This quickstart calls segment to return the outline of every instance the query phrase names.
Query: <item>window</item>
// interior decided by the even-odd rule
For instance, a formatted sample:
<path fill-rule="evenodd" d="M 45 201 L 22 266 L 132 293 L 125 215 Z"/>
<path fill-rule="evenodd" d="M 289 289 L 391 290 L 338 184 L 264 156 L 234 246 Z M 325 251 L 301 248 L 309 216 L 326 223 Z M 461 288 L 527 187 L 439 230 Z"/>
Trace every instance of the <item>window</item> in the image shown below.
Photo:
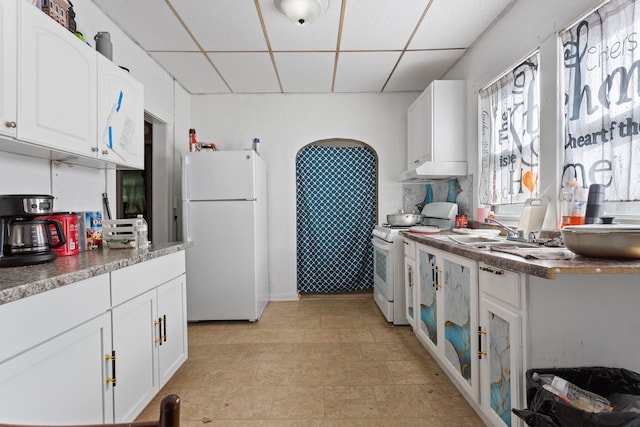
<path fill-rule="evenodd" d="M 498 209 L 503 205 L 521 205 L 526 199 L 538 196 L 539 150 L 539 87 L 538 70 L 539 56 L 537 52 L 506 73 L 480 92 L 480 101 L 481 175 L 479 181 L 479 203 L 492 206 Z M 517 214 L 520 206 L 504 207 L 499 212 Z"/>
<path fill-rule="evenodd" d="M 618 216 L 637 216 L 640 208 L 640 104 L 640 5 L 632 0 L 612 0 L 561 33 L 564 68 L 562 73 L 564 94 L 564 154 L 562 164 L 562 186 L 574 177 L 585 189 L 592 184 L 605 185 L 606 214 Z"/>

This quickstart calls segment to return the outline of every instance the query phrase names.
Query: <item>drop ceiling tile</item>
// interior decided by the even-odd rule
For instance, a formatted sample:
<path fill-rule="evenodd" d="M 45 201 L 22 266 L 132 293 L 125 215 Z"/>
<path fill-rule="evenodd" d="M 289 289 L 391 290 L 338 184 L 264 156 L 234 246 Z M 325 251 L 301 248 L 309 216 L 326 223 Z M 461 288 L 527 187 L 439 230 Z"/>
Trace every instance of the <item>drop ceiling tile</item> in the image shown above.
<path fill-rule="evenodd" d="M 400 52 L 344 52 L 339 55 L 334 92 L 380 92 L 394 67 L 400 55 Z"/>
<path fill-rule="evenodd" d="M 335 53 L 321 52 L 313 52 L 293 53 L 286 52 L 282 53 L 274 53 L 274 57 L 283 88 L 283 91 L 287 93 L 306 93 L 331 92 Z"/>
<path fill-rule="evenodd" d="M 169 0 L 185 23 L 201 45 L 204 50 L 212 51 L 267 50 L 267 48 L 257 10 L 253 0 Z"/>
<path fill-rule="evenodd" d="M 425 89 L 431 81 L 441 78 L 455 63 L 463 54 L 465 50 L 458 50 L 411 51 L 406 51 L 385 89 L 384 92 L 407 91 L 421 91 Z"/>
<path fill-rule="evenodd" d="M 94 1 L 97 6 L 119 26 L 122 30 L 139 44 L 144 50 L 197 50 L 197 46 L 193 41 L 164 1 L 152 0 L 111 0 L 107 1 Z"/>
<path fill-rule="evenodd" d="M 511 4 L 514 0 L 434 0 L 428 12 L 411 42 L 409 49 L 468 48 L 495 19 L 503 10 Z"/>
<path fill-rule="evenodd" d="M 406 45 L 423 12 L 430 0 L 347 0 L 341 43 L 341 50 L 396 50 L 403 49 Z"/>
<path fill-rule="evenodd" d="M 212 53 L 208 54 L 212 61 L 219 71 L 234 93 L 279 93 L 280 91 L 275 72 L 270 57 L 268 53 L 244 52 L 243 53 L 235 52 L 233 53 Z"/>
<path fill-rule="evenodd" d="M 294 50 L 315 51 L 335 51 L 337 47 L 338 35 L 341 7 L 341 2 L 337 0 L 330 0 L 327 11 L 315 21 L 305 26 L 298 26 L 292 23 L 281 13 L 275 7 L 274 0 L 260 0 L 260 7 L 264 21 L 266 30 L 272 50 L 277 51 L 290 51 Z"/>
<path fill-rule="evenodd" d="M 216 72 L 206 58 L 202 53 L 178 52 L 152 52 L 151 56 L 170 74 L 185 87 L 186 90 L 193 94 L 212 93 L 231 93 L 224 82 Z"/>

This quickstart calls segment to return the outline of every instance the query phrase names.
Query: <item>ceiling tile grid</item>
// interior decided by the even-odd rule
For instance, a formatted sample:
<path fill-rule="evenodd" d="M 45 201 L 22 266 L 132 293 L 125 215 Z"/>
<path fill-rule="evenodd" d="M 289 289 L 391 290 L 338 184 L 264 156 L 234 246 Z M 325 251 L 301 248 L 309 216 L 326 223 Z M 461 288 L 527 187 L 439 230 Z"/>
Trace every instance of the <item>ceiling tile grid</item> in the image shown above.
<path fill-rule="evenodd" d="M 394 92 L 423 90 L 432 80 L 441 78 L 498 16 L 516 0 L 328 0 L 328 9 L 317 20 L 302 27 L 293 24 L 277 10 L 273 0 L 93 0 L 97 6 L 150 55 L 191 94 L 264 93 Z"/>

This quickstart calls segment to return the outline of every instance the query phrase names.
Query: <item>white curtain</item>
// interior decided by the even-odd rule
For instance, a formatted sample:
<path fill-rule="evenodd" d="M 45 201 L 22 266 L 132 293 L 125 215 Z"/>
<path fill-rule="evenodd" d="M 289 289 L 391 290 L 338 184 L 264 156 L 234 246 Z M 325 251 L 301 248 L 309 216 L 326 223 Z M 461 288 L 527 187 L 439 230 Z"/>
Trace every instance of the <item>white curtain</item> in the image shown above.
<path fill-rule="evenodd" d="M 527 198 L 538 197 L 539 148 L 539 108 L 538 53 L 536 53 L 498 79 L 487 88 L 480 91 L 481 147 L 481 169 L 479 202 L 487 205 L 523 203 Z"/>
<path fill-rule="evenodd" d="M 606 201 L 640 201 L 640 115 L 640 23 L 638 19 L 638 2 L 630 0 L 612 0 L 561 34 L 564 64 L 563 81 L 565 97 L 565 129 L 563 175 L 563 186 L 574 177 L 585 188 L 594 183 L 603 184 L 606 189 Z"/>

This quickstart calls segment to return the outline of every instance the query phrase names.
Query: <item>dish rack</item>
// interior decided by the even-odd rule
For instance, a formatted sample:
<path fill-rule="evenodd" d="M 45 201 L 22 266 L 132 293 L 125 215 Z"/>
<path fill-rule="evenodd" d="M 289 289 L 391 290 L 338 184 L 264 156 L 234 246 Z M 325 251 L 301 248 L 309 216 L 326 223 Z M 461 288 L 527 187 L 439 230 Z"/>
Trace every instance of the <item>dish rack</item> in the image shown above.
<path fill-rule="evenodd" d="M 103 234 L 103 239 L 106 243 L 108 248 L 113 249 L 127 249 L 136 248 L 136 219 L 117 219 L 113 220 L 102 220 Z"/>

